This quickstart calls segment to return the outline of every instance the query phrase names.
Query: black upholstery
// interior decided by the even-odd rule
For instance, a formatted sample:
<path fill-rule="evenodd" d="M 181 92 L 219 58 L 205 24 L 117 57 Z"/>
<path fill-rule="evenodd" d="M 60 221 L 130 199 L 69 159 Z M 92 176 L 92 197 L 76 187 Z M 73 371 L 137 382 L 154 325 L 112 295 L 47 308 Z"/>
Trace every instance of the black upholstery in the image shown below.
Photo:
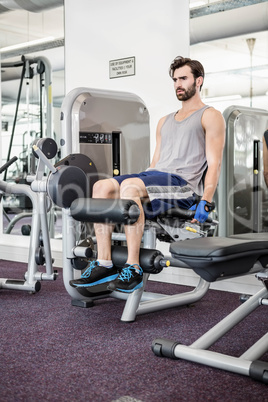
<path fill-rule="evenodd" d="M 140 248 L 140 264 L 142 268 L 145 273 L 151 273 L 155 274 L 161 272 L 164 267 L 160 265 L 160 261 L 164 256 L 159 250 Z M 121 246 L 112 246 L 112 260 L 114 265 L 119 268 L 123 268 L 123 267 L 127 260 L 128 256 L 128 251 L 127 247 Z"/>
<path fill-rule="evenodd" d="M 118 199 L 76 198 L 72 203 L 70 207 L 70 211 L 73 218 L 79 221 L 89 222 L 104 223 L 109 223 L 132 224 L 136 222 L 139 218 L 140 212 L 139 208 L 135 201 L 130 200 Z"/>
<path fill-rule="evenodd" d="M 195 271 L 200 276 L 208 282 L 212 282 L 222 277 L 242 275 L 248 273 L 258 260 L 264 267 L 268 262 L 268 244 L 267 235 L 260 234 L 259 239 L 253 240 L 243 239 L 235 236 L 227 238 L 218 237 L 206 238 L 201 238 L 172 243 L 170 247 L 171 256 L 185 263 Z"/>
<path fill-rule="evenodd" d="M 80 197 L 88 197 L 90 193 L 89 192 L 89 186 L 87 178 L 85 172 L 77 166 L 67 166 L 63 165 L 58 167 L 56 174 L 51 174 L 47 183 L 47 190 L 49 195 L 51 199 L 55 204 L 61 208 L 69 208 L 73 201 Z"/>
<path fill-rule="evenodd" d="M 160 214 L 159 217 L 170 218 L 179 218 L 185 220 L 193 220 L 196 212 L 195 210 L 184 209 L 177 207 L 175 207 L 168 210 L 163 214 Z M 212 222 L 212 218 L 209 216 L 206 221 L 205 223 L 207 224 L 211 224 Z"/>

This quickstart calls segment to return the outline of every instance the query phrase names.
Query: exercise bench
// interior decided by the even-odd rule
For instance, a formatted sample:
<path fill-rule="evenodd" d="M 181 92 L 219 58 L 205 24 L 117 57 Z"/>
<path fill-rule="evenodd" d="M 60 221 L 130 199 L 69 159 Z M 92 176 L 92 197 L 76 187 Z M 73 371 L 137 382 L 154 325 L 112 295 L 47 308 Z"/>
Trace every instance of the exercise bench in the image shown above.
<path fill-rule="evenodd" d="M 244 275 L 253 274 L 263 283 L 263 288 L 251 297 L 201 337 L 189 346 L 182 345 L 176 341 L 158 338 L 153 341 L 152 350 L 157 356 L 178 359 L 183 359 L 240 374 L 245 375 L 268 384 L 268 363 L 259 360 L 268 350 L 268 332 L 238 358 L 209 350 L 211 346 L 261 305 L 268 306 L 268 271 L 266 267 L 268 262 L 268 233 L 255 233 L 250 234 L 235 235 L 228 238 L 217 237 L 211 238 L 201 238 L 189 241 L 171 243 L 170 250 L 172 256 L 194 270 L 202 278 L 209 283 L 217 280 Z"/>

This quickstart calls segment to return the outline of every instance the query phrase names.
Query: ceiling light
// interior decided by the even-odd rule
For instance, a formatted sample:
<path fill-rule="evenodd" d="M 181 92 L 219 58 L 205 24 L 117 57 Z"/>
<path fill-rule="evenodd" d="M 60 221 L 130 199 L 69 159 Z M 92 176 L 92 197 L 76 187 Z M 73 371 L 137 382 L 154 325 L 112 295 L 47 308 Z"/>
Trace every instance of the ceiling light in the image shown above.
<path fill-rule="evenodd" d="M 48 36 L 50 37 L 47 37 L 30 41 L 9 46 L 1 48 L 0 51 L 0 52 L 4 52 L 8 51 L 15 50 L 22 48 L 40 44 L 47 42 L 52 41 L 55 39 L 53 36 Z"/>

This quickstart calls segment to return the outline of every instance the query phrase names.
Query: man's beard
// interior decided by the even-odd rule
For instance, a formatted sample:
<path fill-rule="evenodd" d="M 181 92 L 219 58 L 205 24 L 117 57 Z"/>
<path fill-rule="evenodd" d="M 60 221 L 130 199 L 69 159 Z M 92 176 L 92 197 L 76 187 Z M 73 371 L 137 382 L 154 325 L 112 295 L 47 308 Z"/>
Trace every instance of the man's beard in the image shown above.
<path fill-rule="evenodd" d="M 192 98 L 196 93 L 196 82 L 194 82 L 194 83 L 188 90 L 184 90 L 184 92 L 182 93 L 176 93 L 178 100 L 182 101 L 186 101 Z"/>

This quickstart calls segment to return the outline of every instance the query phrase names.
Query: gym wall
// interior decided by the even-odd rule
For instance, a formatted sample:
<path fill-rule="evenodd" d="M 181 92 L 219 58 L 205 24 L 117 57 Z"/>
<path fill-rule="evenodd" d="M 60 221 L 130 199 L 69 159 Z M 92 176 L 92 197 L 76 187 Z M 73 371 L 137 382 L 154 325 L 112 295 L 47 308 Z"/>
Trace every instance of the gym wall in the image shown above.
<path fill-rule="evenodd" d="M 65 77 L 66 93 L 77 87 L 83 87 L 132 92 L 139 96 L 145 103 L 149 111 L 151 124 L 151 154 L 154 150 L 156 125 L 159 119 L 166 114 L 178 108 L 178 102 L 175 95 L 172 82 L 168 73 L 170 63 L 178 55 L 189 56 L 189 7 L 188 0 L 168 0 L 164 2 L 160 0 L 142 0 L 130 1 L 116 0 L 112 1 L 106 0 L 79 0 L 75 1 L 65 0 Z M 135 56 L 135 75 L 116 78 L 109 78 L 109 62 L 114 60 L 131 58 Z"/>

